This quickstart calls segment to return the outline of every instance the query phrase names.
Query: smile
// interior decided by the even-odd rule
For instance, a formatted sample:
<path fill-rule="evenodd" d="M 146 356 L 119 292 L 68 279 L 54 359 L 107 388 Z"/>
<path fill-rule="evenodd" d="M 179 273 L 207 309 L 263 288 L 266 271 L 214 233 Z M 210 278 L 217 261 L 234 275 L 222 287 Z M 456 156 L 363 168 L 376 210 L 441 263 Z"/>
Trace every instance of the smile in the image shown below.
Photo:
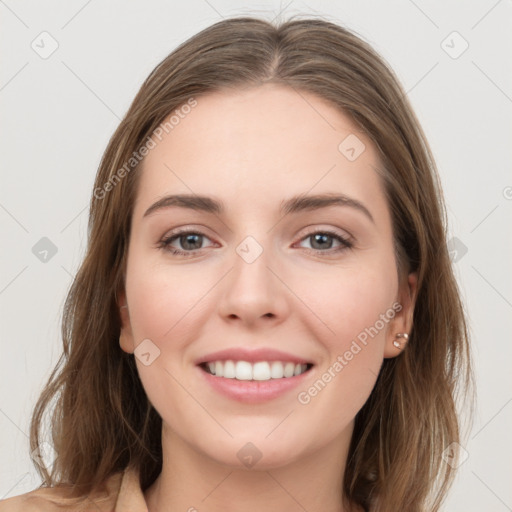
<path fill-rule="evenodd" d="M 214 376 L 242 381 L 265 381 L 277 379 L 289 378 L 303 374 L 311 368 L 313 364 L 304 364 L 282 361 L 260 361 L 252 363 L 241 360 L 237 361 L 231 360 L 218 360 L 200 364 L 203 370 Z"/>

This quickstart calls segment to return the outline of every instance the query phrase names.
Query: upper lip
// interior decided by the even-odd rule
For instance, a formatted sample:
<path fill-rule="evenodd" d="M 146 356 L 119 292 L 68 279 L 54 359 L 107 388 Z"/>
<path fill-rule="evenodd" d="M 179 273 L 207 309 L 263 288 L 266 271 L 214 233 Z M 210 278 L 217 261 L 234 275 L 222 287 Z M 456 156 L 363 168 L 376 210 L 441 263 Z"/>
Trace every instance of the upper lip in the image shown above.
<path fill-rule="evenodd" d="M 292 362 L 298 364 L 313 364 L 312 362 L 302 357 L 285 352 L 269 348 L 257 348 L 255 349 L 239 348 L 234 347 L 210 353 L 197 359 L 195 363 L 197 365 L 214 361 L 229 360 L 253 362 L 262 361 L 277 361 Z"/>

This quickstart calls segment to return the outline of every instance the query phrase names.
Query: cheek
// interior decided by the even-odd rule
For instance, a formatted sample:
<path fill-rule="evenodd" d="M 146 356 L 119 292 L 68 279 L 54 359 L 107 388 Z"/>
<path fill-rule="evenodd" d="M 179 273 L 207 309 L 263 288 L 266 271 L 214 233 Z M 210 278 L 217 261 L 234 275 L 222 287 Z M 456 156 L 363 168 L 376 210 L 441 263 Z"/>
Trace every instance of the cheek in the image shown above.
<path fill-rule="evenodd" d="M 370 265 L 356 271 L 352 268 L 342 269 L 338 272 L 334 273 L 322 280 L 313 280 L 316 286 L 304 287 L 300 293 L 304 303 L 312 310 L 325 326 L 323 340 L 333 352 L 344 349 L 353 340 L 376 324 L 379 331 L 379 336 L 384 337 L 390 321 L 382 323 L 381 315 L 394 314 L 390 310 L 396 297 L 398 282 L 393 262 L 390 266 L 382 264 Z"/>
<path fill-rule="evenodd" d="M 377 266 L 375 271 L 368 270 L 354 274 L 348 272 L 338 284 L 331 284 L 324 295 L 323 305 L 317 300 L 316 307 L 323 312 L 324 322 L 335 332 L 324 336 L 321 340 L 328 354 L 308 388 L 298 390 L 297 400 L 304 412 L 311 417 L 324 419 L 323 434 L 324 438 L 334 438 L 340 430 L 349 424 L 366 402 L 374 386 L 382 364 L 385 339 L 390 323 L 396 312 L 392 307 L 396 296 L 397 279 L 392 268 L 382 273 Z"/>
<path fill-rule="evenodd" d="M 143 340 L 149 339 L 153 344 L 146 343 L 151 354 L 151 362 L 147 366 L 141 358 L 135 357 L 139 376 L 149 399 L 162 416 L 169 422 L 190 407 L 191 401 L 180 385 L 184 365 L 189 363 L 185 360 L 187 346 L 191 339 L 197 338 L 201 323 L 196 320 L 201 310 L 201 297 L 213 286 L 198 267 L 192 269 L 193 265 L 187 269 L 183 266 L 152 261 L 152 255 L 135 249 L 130 255 L 127 268 L 126 291 L 135 346 L 139 345 Z"/>
<path fill-rule="evenodd" d="M 201 310 L 201 299 L 214 284 L 208 276 L 208 272 L 198 266 L 191 266 L 187 267 L 178 265 L 171 266 L 164 263 L 152 264 L 150 257 L 145 261 L 135 254 L 128 268 L 126 285 L 128 301 L 130 308 L 130 317 L 136 344 L 145 338 L 149 338 L 158 343 L 172 339 L 179 340 L 185 326 L 188 333 L 194 324 L 192 320 L 197 312 Z"/>

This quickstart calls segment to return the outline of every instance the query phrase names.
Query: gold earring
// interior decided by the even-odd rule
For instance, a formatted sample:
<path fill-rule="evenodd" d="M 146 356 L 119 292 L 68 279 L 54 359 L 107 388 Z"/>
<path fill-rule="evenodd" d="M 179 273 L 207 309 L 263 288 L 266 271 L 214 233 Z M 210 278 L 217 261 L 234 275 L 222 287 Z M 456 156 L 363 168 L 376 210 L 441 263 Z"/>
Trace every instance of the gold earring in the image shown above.
<path fill-rule="evenodd" d="M 401 349 L 403 348 L 402 342 L 401 342 L 396 338 L 402 338 L 406 341 L 403 342 L 404 346 L 405 344 L 408 340 L 409 337 L 407 333 L 397 333 L 393 342 L 393 344 L 396 348 Z"/>

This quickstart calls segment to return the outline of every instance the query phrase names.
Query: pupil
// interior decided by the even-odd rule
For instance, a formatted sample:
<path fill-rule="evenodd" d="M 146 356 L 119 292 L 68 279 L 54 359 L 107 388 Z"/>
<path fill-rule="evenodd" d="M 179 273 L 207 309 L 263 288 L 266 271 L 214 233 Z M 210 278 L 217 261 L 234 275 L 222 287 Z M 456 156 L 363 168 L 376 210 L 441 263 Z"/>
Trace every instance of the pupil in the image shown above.
<path fill-rule="evenodd" d="M 324 242 L 331 237 L 329 236 L 331 235 L 323 234 L 315 234 L 317 235 L 313 235 L 314 243 L 320 242 Z M 320 248 L 324 248 L 327 246 L 324 244 L 322 244 L 321 243 Z"/>
<path fill-rule="evenodd" d="M 194 247 L 194 240 L 195 238 L 195 243 L 197 243 L 197 239 L 202 235 L 197 235 L 191 234 L 183 236 L 181 240 L 185 239 L 185 243 L 182 246 L 186 249 L 195 249 L 200 248 L 200 244 L 199 242 L 199 247 Z M 189 245 L 190 243 L 192 246 L 191 248 Z"/>

